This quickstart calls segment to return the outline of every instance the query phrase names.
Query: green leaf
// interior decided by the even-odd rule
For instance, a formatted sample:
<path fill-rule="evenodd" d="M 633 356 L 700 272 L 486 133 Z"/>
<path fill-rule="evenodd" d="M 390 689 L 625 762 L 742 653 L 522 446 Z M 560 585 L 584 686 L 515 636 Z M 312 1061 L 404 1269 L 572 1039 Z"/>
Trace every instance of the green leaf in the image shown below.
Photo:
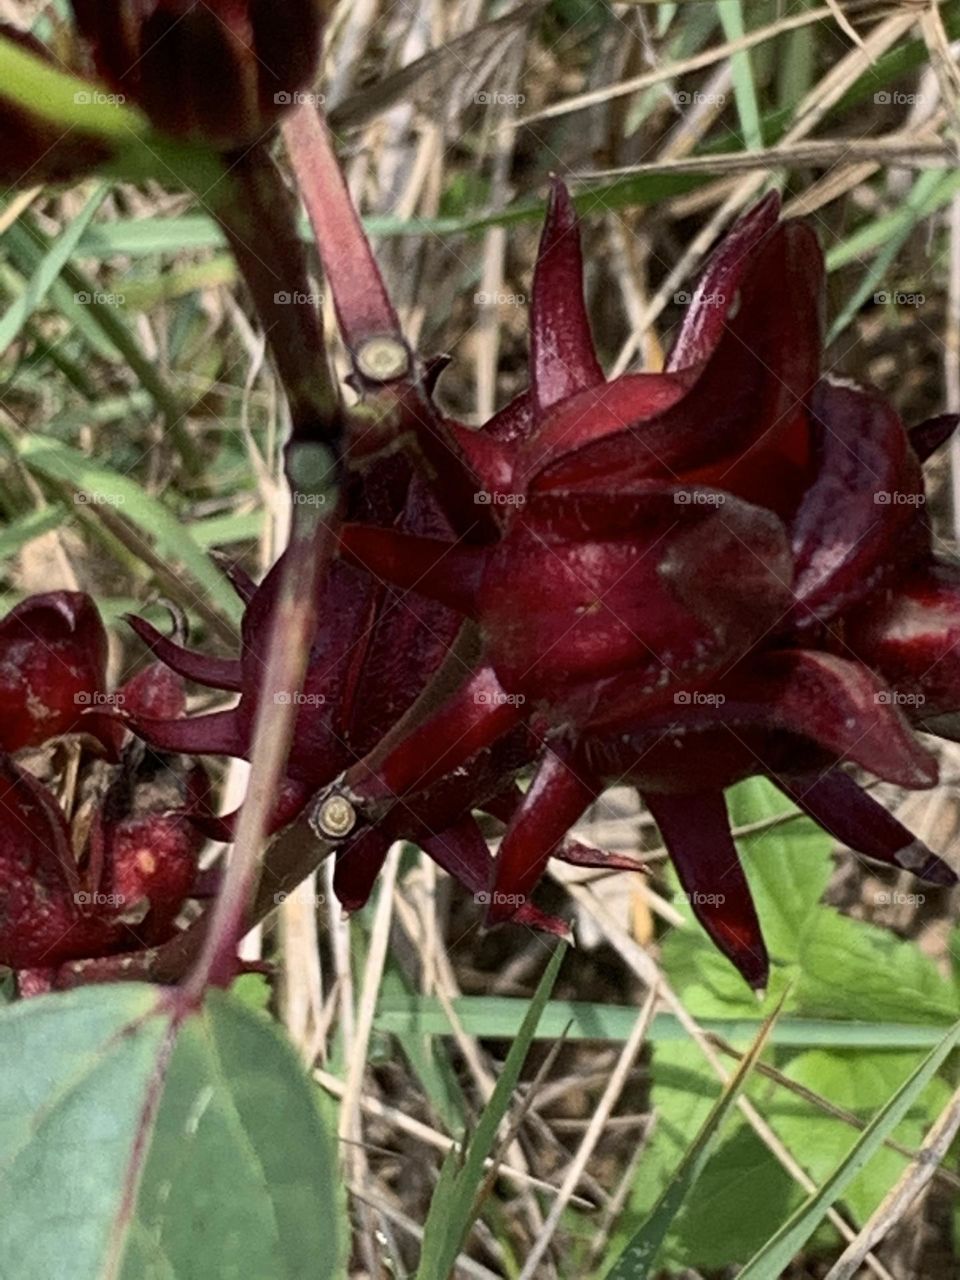
<path fill-rule="evenodd" d="M 223 574 L 194 540 L 189 530 L 156 499 L 147 494 L 135 480 L 98 465 L 83 454 L 64 445 L 29 436 L 20 443 L 20 456 L 28 468 L 38 474 L 67 484 L 89 499 L 109 505 L 119 511 L 124 518 L 147 535 L 160 554 L 183 566 L 214 603 L 219 611 L 233 622 L 239 622 L 243 607 Z"/>
<path fill-rule="evenodd" d="M 23 1280 L 45 1280 L 64 1274 L 67 1258 L 71 1280 L 142 1280 L 147 1276 L 165 1280 L 333 1280 L 343 1275 L 341 1252 L 345 1238 L 331 1142 L 295 1053 L 267 1019 L 219 992 L 211 993 L 200 1012 L 176 1021 L 168 999 L 151 986 L 119 984 L 20 1002 L 0 1012 L 5 1067 L 0 1077 L 0 1249 L 5 1273 Z"/>
<path fill-rule="evenodd" d="M 782 1000 L 761 1027 L 754 1042 L 725 1086 L 648 1217 L 632 1237 L 609 1271 L 609 1280 L 646 1280 L 651 1275 L 655 1261 L 672 1223 L 688 1200 L 717 1142 L 721 1127 L 731 1114 L 742 1091 L 765 1045 L 782 1008 Z"/>
<path fill-rule="evenodd" d="M 785 1070 L 790 1078 L 866 1122 L 905 1081 L 918 1062 L 915 1054 L 861 1051 L 855 1054 L 815 1050 L 794 1057 Z M 851 1128 L 784 1091 L 777 1091 L 764 1108 L 766 1117 L 791 1152 L 817 1183 L 826 1178 L 851 1145 Z M 890 1148 L 883 1148 L 844 1192 L 844 1205 L 859 1226 L 865 1222 L 905 1168 L 908 1159 Z M 890 1136 L 904 1146 L 918 1149 L 927 1130 L 949 1099 L 950 1092 L 945 1082 L 937 1078 L 915 1100 L 908 1114 Z"/>
<path fill-rule="evenodd" d="M 554 950 L 503 1066 L 492 1095 L 479 1120 L 477 1128 L 464 1153 L 461 1167 L 454 1173 L 453 1151 L 445 1161 L 440 1185 L 434 1195 L 426 1224 L 420 1265 L 417 1272 L 417 1280 L 447 1280 L 477 1213 L 477 1194 L 485 1176 L 485 1163 L 492 1152 L 499 1128 L 509 1106 L 538 1023 L 548 1000 L 567 949 L 566 944 L 560 944 Z"/>
<path fill-rule="evenodd" d="M 957 1022 L 891 1098 L 853 1145 L 833 1172 L 781 1227 L 739 1274 L 739 1280 L 777 1280 L 813 1234 L 833 1206 L 904 1118 L 918 1097 L 922 1094 L 960 1040 L 960 1022 Z"/>
<path fill-rule="evenodd" d="M 932 961 L 912 942 L 902 941 L 885 929 L 842 916 L 831 910 L 822 910 L 810 924 L 800 947 L 796 997 L 799 1010 L 804 1014 L 842 1019 L 890 1020 L 901 1023 L 931 1023 L 941 1029 L 955 1019 L 960 1011 L 954 985 L 940 975 Z"/>
<path fill-rule="evenodd" d="M 781 965 L 797 960 L 801 936 L 807 921 L 815 912 L 832 873 L 832 839 L 809 820 L 802 819 L 741 837 L 737 842 L 771 956 Z M 795 811 L 794 806 L 765 778 L 752 778 L 731 789 L 727 798 L 732 825 L 740 827 L 767 820 Z"/>

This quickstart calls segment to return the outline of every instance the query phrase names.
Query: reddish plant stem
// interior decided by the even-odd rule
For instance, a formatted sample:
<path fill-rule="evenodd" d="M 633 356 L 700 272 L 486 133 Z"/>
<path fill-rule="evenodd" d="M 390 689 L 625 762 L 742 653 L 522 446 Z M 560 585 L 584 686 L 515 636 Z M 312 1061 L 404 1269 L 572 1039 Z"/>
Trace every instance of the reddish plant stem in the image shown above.
<path fill-rule="evenodd" d="M 297 204 L 273 161 L 263 148 L 256 147 L 242 157 L 231 170 L 229 187 L 216 204 L 217 216 L 248 287 L 261 322 L 290 407 L 293 441 L 325 443 L 338 450 L 340 433 L 340 400 L 327 355 L 319 296 L 313 293 L 305 246 L 298 233 Z"/>
<path fill-rule="evenodd" d="M 286 554 L 280 590 L 272 621 L 266 668 L 256 721 L 248 793 L 240 814 L 233 853 L 204 938 L 203 949 L 186 983 L 186 994 L 199 1000 L 208 985 L 228 985 L 237 972 L 237 945 L 249 926 L 249 908 L 259 885 L 262 855 L 272 808 L 283 777 L 299 707 L 292 694 L 301 688 L 317 621 L 320 578 L 333 548 L 333 538 L 327 524 L 312 507 L 297 507 L 293 537 Z"/>
<path fill-rule="evenodd" d="M 311 221 L 326 274 L 341 283 L 334 296 L 337 317 L 347 346 L 353 351 L 372 336 L 389 336 L 402 343 L 403 337 L 396 312 L 389 297 L 338 162 L 331 135 L 325 120 L 312 105 L 303 104 L 288 116 L 283 126 L 284 138 L 304 203 Z"/>

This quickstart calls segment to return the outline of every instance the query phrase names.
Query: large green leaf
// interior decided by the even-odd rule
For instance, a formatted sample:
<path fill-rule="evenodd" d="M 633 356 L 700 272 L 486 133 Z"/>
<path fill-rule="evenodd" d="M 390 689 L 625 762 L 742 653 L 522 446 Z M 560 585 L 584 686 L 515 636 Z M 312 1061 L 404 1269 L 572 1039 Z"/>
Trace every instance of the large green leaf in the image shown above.
<path fill-rule="evenodd" d="M 317 1109 L 315 1093 L 293 1051 L 269 1020 L 222 993 L 211 992 L 201 1010 L 177 1022 L 166 998 L 155 988 L 125 983 L 16 1003 L 0 1012 L 0 1040 L 4 1047 L 0 1087 L 0 1254 L 4 1274 L 22 1280 L 276 1280 L 340 1280 L 345 1236 L 332 1144 Z"/>
<path fill-rule="evenodd" d="M 762 1026 L 756 1039 L 723 1089 L 693 1140 L 685 1149 L 681 1160 L 650 1213 L 634 1234 L 615 1261 L 609 1273 L 609 1280 L 646 1280 L 652 1273 L 665 1238 L 678 1215 L 692 1200 L 692 1194 L 716 1146 L 722 1127 L 731 1117 L 739 1097 L 766 1043 L 772 1026 L 782 1007 L 782 1001 Z"/>
<path fill-rule="evenodd" d="M 908 1113 L 960 1041 L 960 1023 L 956 1023 L 947 1033 L 936 1048 L 923 1060 L 878 1113 L 832 1172 L 756 1254 L 740 1274 L 740 1280 L 778 1280 L 824 1219 L 832 1206 L 846 1194 L 851 1185 Z"/>
<path fill-rule="evenodd" d="M 878 1052 L 841 1053 L 818 1050 L 795 1056 L 786 1071 L 790 1078 L 867 1122 L 905 1080 L 917 1063 L 917 1054 Z M 851 1146 L 851 1128 L 785 1091 L 777 1091 L 765 1107 L 766 1117 L 793 1154 L 818 1184 L 823 1181 Z M 864 1223 L 908 1164 L 906 1157 L 888 1147 L 877 1152 L 866 1169 L 850 1184 L 844 1194 L 844 1205 L 858 1225 Z M 908 1148 L 919 1148 L 926 1130 L 949 1100 L 950 1091 L 944 1080 L 936 1079 L 919 1095 L 891 1137 Z"/>

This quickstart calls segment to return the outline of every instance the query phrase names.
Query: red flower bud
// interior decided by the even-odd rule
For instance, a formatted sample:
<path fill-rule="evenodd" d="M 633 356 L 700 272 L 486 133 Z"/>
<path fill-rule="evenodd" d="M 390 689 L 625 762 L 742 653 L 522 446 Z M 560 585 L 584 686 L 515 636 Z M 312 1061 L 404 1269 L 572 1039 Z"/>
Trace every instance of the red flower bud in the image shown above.
<path fill-rule="evenodd" d="M 16 606 L 0 623 L 0 750 L 11 752 L 81 728 L 82 719 L 105 685 L 107 637 L 93 601 L 82 593 L 58 592 L 29 597 Z"/>
<path fill-rule="evenodd" d="M 227 149 L 249 144 L 264 134 L 311 83 L 319 65 L 324 0 L 71 0 L 79 28 L 92 46 L 99 72 L 114 90 L 139 103 L 160 130 Z"/>

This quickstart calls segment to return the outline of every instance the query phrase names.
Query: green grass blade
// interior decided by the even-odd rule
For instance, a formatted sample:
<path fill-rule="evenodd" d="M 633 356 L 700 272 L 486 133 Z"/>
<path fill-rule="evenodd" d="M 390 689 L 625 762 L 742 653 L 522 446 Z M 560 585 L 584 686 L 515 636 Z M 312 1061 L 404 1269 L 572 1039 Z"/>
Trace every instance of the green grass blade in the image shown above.
<path fill-rule="evenodd" d="M 896 217 L 895 225 L 889 231 L 883 248 L 874 260 L 855 291 L 834 321 L 828 334 L 828 342 L 833 340 L 842 333 L 862 306 L 885 278 L 902 247 L 913 233 L 917 224 L 924 215 L 923 210 L 939 189 L 955 183 L 955 175 L 936 171 L 925 171 L 919 175 Z"/>
<path fill-rule="evenodd" d="M 830 1177 L 784 1224 L 739 1274 L 739 1280 L 777 1280 L 824 1219 L 829 1210 L 893 1131 L 960 1041 L 960 1022 L 958 1022 L 923 1061 L 868 1126 Z"/>
<path fill-rule="evenodd" d="M 25 323 L 40 305 L 68 262 L 81 238 L 107 193 L 107 186 L 101 184 L 95 190 L 81 212 L 56 240 L 40 262 L 36 271 L 29 281 L 23 295 L 12 304 L 0 320 L 0 352 L 5 351 L 19 335 Z"/>
<path fill-rule="evenodd" d="M 671 1226 L 693 1189 L 716 1144 L 722 1126 L 731 1113 L 766 1044 L 783 1007 L 785 995 L 761 1026 L 753 1043 L 724 1088 L 667 1186 L 648 1216 L 631 1238 L 607 1273 L 608 1280 L 645 1280 L 652 1274 L 654 1262 Z"/>
<path fill-rule="evenodd" d="M 921 1023 L 871 1022 L 790 1017 L 781 1018 L 772 1032 L 772 1043 L 787 1048 L 926 1050 L 938 1043 L 954 1011 L 949 1010 L 942 1021 Z M 533 1038 L 552 1041 L 566 1032 L 569 1040 L 595 1040 L 626 1041 L 637 1015 L 633 1007 L 570 1001 L 549 1001 Z M 490 1039 L 513 1039 L 518 1033 L 528 1004 L 517 998 L 476 996 L 454 999 L 454 1012 L 467 1034 Z M 417 995 L 382 999 L 375 1020 L 375 1028 L 382 1032 L 451 1035 L 453 1030 L 438 999 Z M 748 1045 L 762 1025 L 758 1017 L 716 1017 L 699 1019 L 702 1028 L 736 1045 Z M 661 1013 L 653 1018 L 647 1039 L 654 1043 L 681 1042 L 689 1036 L 673 1014 Z"/>
<path fill-rule="evenodd" d="M 145 534 L 158 553 L 184 568 L 221 614 L 235 623 L 239 623 L 242 607 L 232 588 L 220 570 L 196 543 L 189 530 L 156 499 L 146 493 L 136 481 L 96 464 L 80 452 L 55 442 L 30 437 L 21 442 L 19 449 L 23 462 L 34 473 L 67 484 L 76 492 L 91 500 L 91 505 L 102 503 L 117 509 L 127 521 Z"/>
<path fill-rule="evenodd" d="M 527 1010 L 500 1074 L 492 1095 L 479 1120 L 477 1128 L 464 1153 L 462 1166 L 454 1176 L 451 1172 L 451 1160 L 446 1161 L 439 1191 L 433 1198 L 425 1229 L 424 1240 L 417 1280 L 447 1280 L 458 1254 L 475 1218 L 477 1192 L 485 1177 L 485 1163 L 493 1149 L 501 1122 L 506 1114 L 537 1026 L 550 995 L 567 949 L 564 943 L 556 947 Z"/>
<path fill-rule="evenodd" d="M 17 553 L 32 540 L 58 527 L 66 517 L 66 512 L 58 505 L 50 505 L 39 511 L 33 512 L 16 520 L 0 531 L 0 559 L 5 559 Z"/>
<path fill-rule="evenodd" d="M 732 55 L 730 61 L 735 99 L 745 147 L 749 150 L 760 150 L 763 146 L 763 134 L 750 50 L 743 50 Z M 744 37 L 745 29 L 742 0 L 717 0 L 717 9 L 721 25 L 726 39 L 731 42 Z"/>

